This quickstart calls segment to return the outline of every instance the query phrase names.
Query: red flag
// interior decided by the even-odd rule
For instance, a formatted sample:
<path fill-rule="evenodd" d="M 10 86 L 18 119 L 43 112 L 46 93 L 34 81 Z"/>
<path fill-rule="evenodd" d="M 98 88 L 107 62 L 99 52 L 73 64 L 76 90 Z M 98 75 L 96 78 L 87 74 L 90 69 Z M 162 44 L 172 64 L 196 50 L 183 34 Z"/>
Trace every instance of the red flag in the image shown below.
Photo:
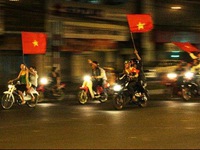
<path fill-rule="evenodd" d="M 22 42 L 23 54 L 44 54 L 46 51 L 46 39 L 47 37 L 45 33 L 33 32 L 22 32 Z"/>
<path fill-rule="evenodd" d="M 187 52 L 198 52 L 199 50 L 188 42 L 171 42 L 177 46 L 181 49 Z"/>
<path fill-rule="evenodd" d="M 148 14 L 128 14 L 127 17 L 128 22 L 129 26 L 131 32 L 147 32 L 153 29 L 153 22 L 151 16 Z"/>

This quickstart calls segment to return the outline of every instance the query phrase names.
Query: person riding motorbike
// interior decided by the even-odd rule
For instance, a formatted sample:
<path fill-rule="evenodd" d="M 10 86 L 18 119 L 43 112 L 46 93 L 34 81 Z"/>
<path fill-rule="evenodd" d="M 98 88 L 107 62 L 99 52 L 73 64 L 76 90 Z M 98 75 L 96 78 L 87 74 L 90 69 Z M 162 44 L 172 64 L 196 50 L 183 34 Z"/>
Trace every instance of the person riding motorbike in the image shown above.
<path fill-rule="evenodd" d="M 89 59 L 88 58 L 88 63 L 91 65 L 92 69 L 92 86 L 91 84 L 89 88 L 92 98 L 94 98 L 100 96 L 96 94 L 96 90 L 97 86 L 102 86 L 102 88 L 107 79 L 106 73 L 104 69 L 100 67 L 98 62 L 97 61 L 93 61 Z"/>
<path fill-rule="evenodd" d="M 188 52 L 188 53 L 193 60 L 192 65 L 190 69 L 190 71 L 194 73 L 195 74 L 195 78 L 194 79 L 196 83 L 196 85 L 197 83 L 200 91 L 200 76 L 199 78 L 200 72 L 200 53 L 197 53 L 197 55 L 193 54 L 195 53 Z"/>
<path fill-rule="evenodd" d="M 139 55 L 137 50 L 135 48 L 134 53 L 136 57 L 137 58 L 132 58 L 131 61 L 131 66 L 135 66 L 138 71 L 139 69 L 138 80 L 137 85 L 139 86 L 140 90 L 140 92 L 144 93 L 145 91 L 146 90 L 142 87 L 146 86 L 147 82 L 146 84 L 146 78 L 143 70 L 143 66 L 142 59 Z"/>
<path fill-rule="evenodd" d="M 190 73 L 191 71 L 194 75 L 194 78 L 192 80 L 196 85 L 197 83 L 198 90 L 199 92 L 197 93 L 200 93 L 200 64 L 199 59 L 193 59 L 193 61 L 192 65 L 190 69 Z"/>
<path fill-rule="evenodd" d="M 27 91 L 30 85 L 29 83 L 29 79 L 28 79 L 29 77 L 28 70 L 26 66 L 24 66 L 26 65 L 22 63 L 20 66 L 20 70 L 21 69 L 17 77 L 17 78 L 14 79 L 9 81 L 10 82 L 18 81 L 19 79 L 20 83 L 21 84 L 17 84 L 16 87 L 16 88 L 18 92 L 21 97 L 21 102 L 22 100 L 21 104 L 25 104 L 26 103 L 24 99 L 23 92 Z"/>
<path fill-rule="evenodd" d="M 124 68 L 124 72 L 128 77 L 128 82 L 129 82 L 127 87 L 129 92 L 130 92 L 132 96 L 132 100 L 135 101 L 135 89 L 138 81 L 139 71 L 140 70 L 136 69 L 136 65 L 132 66 L 131 67 L 131 62 L 129 61 L 125 61 L 124 64 L 125 65 Z"/>
<path fill-rule="evenodd" d="M 174 70 L 173 72 L 177 75 L 175 76 L 177 77 L 170 79 L 171 95 L 172 98 L 174 95 L 181 95 L 182 91 L 181 93 L 182 89 L 182 85 L 184 81 L 184 75 L 188 69 L 185 67 L 185 62 L 181 60 L 177 65 L 177 66 Z"/>
<path fill-rule="evenodd" d="M 38 85 L 38 75 L 35 67 L 33 66 L 32 66 L 28 69 L 29 73 L 29 76 L 30 86 L 28 90 L 27 89 L 27 93 L 29 93 L 32 97 L 32 101 L 36 100 L 35 99 L 34 95 L 32 93 L 31 95 L 31 90 L 34 89 L 36 90 L 36 88 Z"/>
<path fill-rule="evenodd" d="M 52 67 L 51 72 L 49 75 L 49 77 L 51 81 L 49 85 L 49 86 L 51 89 L 54 96 L 58 96 L 56 95 L 56 91 L 58 87 L 60 84 L 60 75 L 57 71 L 57 67 Z"/>

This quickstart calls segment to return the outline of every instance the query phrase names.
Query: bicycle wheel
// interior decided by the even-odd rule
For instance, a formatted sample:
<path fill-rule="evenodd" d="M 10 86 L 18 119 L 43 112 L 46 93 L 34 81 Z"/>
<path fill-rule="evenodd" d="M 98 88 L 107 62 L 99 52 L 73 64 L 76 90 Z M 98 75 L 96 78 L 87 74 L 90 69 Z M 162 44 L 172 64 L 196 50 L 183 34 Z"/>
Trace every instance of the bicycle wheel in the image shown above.
<path fill-rule="evenodd" d="M 39 96 L 40 95 L 34 94 L 33 94 L 35 98 L 35 100 L 33 101 L 29 100 L 31 101 L 27 101 L 27 105 L 31 108 L 37 107 L 36 106 L 38 102 Z"/>
<path fill-rule="evenodd" d="M 1 105 L 3 109 L 10 109 L 13 105 L 14 101 L 14 97 L 10 94 L 6 93 L 7 94 L 4 94 L 1 100 Z"/>

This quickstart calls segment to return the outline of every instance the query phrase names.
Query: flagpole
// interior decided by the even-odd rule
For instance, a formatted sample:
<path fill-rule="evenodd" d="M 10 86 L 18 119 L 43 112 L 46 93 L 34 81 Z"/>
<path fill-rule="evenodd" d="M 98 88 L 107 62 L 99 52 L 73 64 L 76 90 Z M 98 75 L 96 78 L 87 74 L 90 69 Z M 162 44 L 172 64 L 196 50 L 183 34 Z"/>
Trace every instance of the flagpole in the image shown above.
<path fill-rule="evenodd" d="M 23 64 L 25 64 L 24 55 L 24 53 L 22 54 Z"/>
<path fill-rule="evenodd" d="M 132 32 L 129 33 L 131 33 L 131 37 L 134 50 L 136 50 L 136 48 L 133 36 Z"/>

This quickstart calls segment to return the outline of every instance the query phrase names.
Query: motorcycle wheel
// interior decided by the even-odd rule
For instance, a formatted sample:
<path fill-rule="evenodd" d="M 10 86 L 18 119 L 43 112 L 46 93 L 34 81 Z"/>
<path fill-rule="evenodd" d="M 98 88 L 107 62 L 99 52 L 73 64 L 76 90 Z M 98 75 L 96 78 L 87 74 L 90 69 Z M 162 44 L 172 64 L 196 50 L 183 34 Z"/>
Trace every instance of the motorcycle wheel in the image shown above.
<path fill-rule="evenodd" d="M 61 101 L 64 100 L 65 96 L 64 89 L 59 89 L 57 92 L 57 93 L 59 96 L 58 95 L 57 100 Z"/>
<path fill-rule="evenodd" d="M 182 91 L 182 96 L 183 100 L 187 101 L 190 100 L 192 96 L 191 97 L 191 92 L 189 88 L 183 88 Z"/>
<path fill-rule="evenodd" d="M 106 102 L 108 98 L 108 94 L 107 93 L 103 93 L 100 98 L 99 101 L 102 103 Z"/>
<path fill-rule="evenodd" d="M 125 102 L 124 98 L 120 95 L 115 95 L 113 99 L 113 105 L 115 109 L 120 110 L 124 107 Z"/>
<path fill-rule="evenodd" d="M 14 97 L 12 95 L 8 94 L 4 94 L 1 100 L 1 105 L 3 109 L 10 109 L 13 105 L 14 101 Z"/>
<path fill-rule="evenodd" d="M 39 90 L 39 95 L 38 102 L 42 102 L 42 101 L 44 98 L 44 93 L 40 91 Z"/>
<path fill-rule="evenodd" d="M 148 95 L 146 94 L 144 94 L 144 95 L 141 99 L 138 104 L 139 107 L 143 107 L 142 108 L 147 106 Z"/>
<path fill-rule="evenodd" d="M 85 104 L 88 100 L 88 96 L 86 92 L 87 91 L 81 90 L 83 91 L 80 91 L 78 95 L 78 99 L 80 104 Z"/>
<path fill-rule="evenodd" d="M 35 98 L 34 102 L 30 101 L 32 100 L 28 101 L 27 102 L 28 107 L 33 108 L 37 105 L 39 97 L 39 95 L 35 94 L 33 94 Z"/>

